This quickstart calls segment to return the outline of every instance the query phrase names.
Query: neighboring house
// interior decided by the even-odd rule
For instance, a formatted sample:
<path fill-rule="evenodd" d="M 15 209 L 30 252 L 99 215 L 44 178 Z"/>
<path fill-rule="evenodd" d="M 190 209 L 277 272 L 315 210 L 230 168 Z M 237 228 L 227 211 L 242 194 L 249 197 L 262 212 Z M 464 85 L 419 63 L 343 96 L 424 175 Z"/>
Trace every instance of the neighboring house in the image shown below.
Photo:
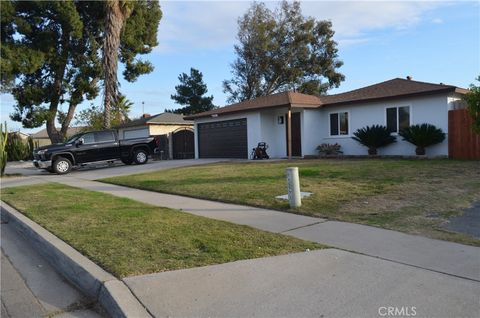
<path fill-rule="evenodd" d="M 28 134 L 24 133 L 20 131 L 15 131 L 17 132 L 11 132 L 9 133 L 19 137 L 19 139 L 23 140 L 24 141 L 29 140 L 27 139 L 31 136 Z"/>
<path fill-rule="evenodd" d="M 409 76 L 406 80 L 398 78 L 344 93 L 326 96 L 315 96 L 292 92 L 285 92 L 258 98 L 186 117 L 195 121 L 195 158 L 248 158 L 251 151 L 260 142 L 265 142 L 269 145 L 268 154 L 273 158 L 287 157 L 287 134 L 288 114 L 291 110 L 292 142 L 292 156 L 301 157 L 318 154 L 316 147 L 323 143 L 339 143 L 345 155 L 367 155 L 367 149 L 351 138 L 357 129 L 376 124 L 385 125 L 396 135 L 401 128 L 414 124 L 429 123 L 441 128 L 448 135 L 448 111 L 457 108 L 461 103 L 462 96 L 467 90 L 448 85 L 413 81 Z M 398 137 L 396 143 L 379 149 L 379 155 L 415 155 L 415 147 Z M 427 156 L 448 156 L 448 137 L 443 143 L 427 148 Z"/>
<path fill-rule="evenodd" d="M 36 133 L 30 135 L 35 143 L 38 142 L 38 145 L 41 146 L 50 145 L 51 143 L 50 138 L 49 140 L 48 134 L 46 128 L 41 130 Z M 67 138 L 68 138 L 80 132 L 85 128 L 83 127 L 69 127 L 67 131 Z"/>
<path fill-rule="evenodd" d="M 140 118 L 131 121 L 117 127 L 120 138 L 124 139 L 145 137 L 152 136 L 158 136 L 160 150 L 162 151 L 165 158 L 176 159 L 194 158 L 194 144 L 193 121 L 185 120 L 183 115 L 171 113 L 162 113 L 152 116 L 145 114 Z"/>

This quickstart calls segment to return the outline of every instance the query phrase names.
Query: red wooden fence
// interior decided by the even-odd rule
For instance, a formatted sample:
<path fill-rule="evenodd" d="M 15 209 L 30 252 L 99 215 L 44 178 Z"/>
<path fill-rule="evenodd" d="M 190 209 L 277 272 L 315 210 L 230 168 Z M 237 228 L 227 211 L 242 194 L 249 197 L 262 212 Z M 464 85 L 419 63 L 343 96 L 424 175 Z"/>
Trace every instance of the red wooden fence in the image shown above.
<path fill-rule="evenodd" d="M 449 158 L 454 159 L 475 159 L 480 160 L 480 135 L 473 132 L 471 128 L 472 124 L 472 119 L 469 115 L 466 109 L 458 109 L 456 110 L 450 110 L 448 116 L 448 138 Z"/>

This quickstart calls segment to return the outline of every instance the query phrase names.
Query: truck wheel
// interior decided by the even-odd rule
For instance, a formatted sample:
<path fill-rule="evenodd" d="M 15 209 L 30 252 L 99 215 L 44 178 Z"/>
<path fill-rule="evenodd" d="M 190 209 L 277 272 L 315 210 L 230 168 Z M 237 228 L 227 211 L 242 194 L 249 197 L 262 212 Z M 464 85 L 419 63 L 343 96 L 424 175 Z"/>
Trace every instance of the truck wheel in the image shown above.
<path fill-rule="evenodd" d="M 135 164 L 143 164 L 147 163 L 148 159 L 148 154 L 146 150 L 142 149 L 139 149 L 134 152 L 133 160 L 134 159 Z"/>
<path fill-rule="evenodd" d="M 65 174 L 69 173 L 72 168 L 72 164 L 71 161 L 66 158 L 62 157 L 58 157 L 54 162 L 53 167 L 53 171 L 58 174 Z"/>
<path fill-rule="evenodd" d="M 124 163 L 126 165 L 131 165 L 133 162 L 132 158 L 125 158 L 121 159 L 122 163 Z"/>

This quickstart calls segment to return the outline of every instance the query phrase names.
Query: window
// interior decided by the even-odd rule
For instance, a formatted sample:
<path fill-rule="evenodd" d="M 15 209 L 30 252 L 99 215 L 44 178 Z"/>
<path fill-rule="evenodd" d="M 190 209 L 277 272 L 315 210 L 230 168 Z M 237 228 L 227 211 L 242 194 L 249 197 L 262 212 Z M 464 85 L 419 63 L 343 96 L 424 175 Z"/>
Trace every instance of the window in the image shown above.
<path fill-rule="evenodd" d="M 344 135 L 348 135 L 349 133 L 349 123 L 348 112 L 343 112 L 339 113 L 331 113 L 330 116 L 330 135 L 333 136 Z"/>
<path fill-rule="evenodd" d="M 387 129 L 392 133 L 397 133 L 401 130 L 410 126 L 410 106 L 403 106 L 401 107 L 391 107 L 386 109 L 386 119 Z"/>
<path fill-rule="evenodd" d="M 94 133 L 96 142 L 108 142 L 115 141 L 115 137 L 113 132 L 111 131 L 102 131 L 100 132 L 96 132 Z"/>
<path fill-rule="evenodd" d="M 81 138 L 83 138 L 84 142 L 84 144 L 88 144 L 96 142 L 95 141 L 93 133 L 86 133 L 88 134 L 84 134 Z"/>

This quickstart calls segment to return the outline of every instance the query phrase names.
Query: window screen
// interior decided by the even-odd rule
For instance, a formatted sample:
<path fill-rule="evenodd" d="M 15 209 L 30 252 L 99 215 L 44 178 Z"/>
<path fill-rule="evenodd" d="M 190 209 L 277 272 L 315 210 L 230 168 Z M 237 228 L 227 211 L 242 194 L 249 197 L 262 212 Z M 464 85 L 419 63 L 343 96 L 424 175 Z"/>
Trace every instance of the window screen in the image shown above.
<path fill-rule="evenodd" d="M 395 107 L 393 108 L 387 108 L 386 110 L 387 124 L 387 128 L 389 132 L 396 132 L 398 131 L 397 122 L 397 108 Z"/>
<path fill-rule="evenodd" d="M 342 113 L 340 113 L 340 135 L 348 135 L 348 113 L 346 112 Z"/>
<path fill-rule="evenodd" d="M 330 135 L 338 135 L 339 133 L 338 115 L 337 113 L 333 114 L 330 114 Z"/>
<path fill-rule="evenodd" d="M 410 126 L 410 110 L 408 106 L 404 106 L 406 107 L 399 107 L 398 110 L 399 123 L 398 125 L 400 130 L 407 128 Z"/>

